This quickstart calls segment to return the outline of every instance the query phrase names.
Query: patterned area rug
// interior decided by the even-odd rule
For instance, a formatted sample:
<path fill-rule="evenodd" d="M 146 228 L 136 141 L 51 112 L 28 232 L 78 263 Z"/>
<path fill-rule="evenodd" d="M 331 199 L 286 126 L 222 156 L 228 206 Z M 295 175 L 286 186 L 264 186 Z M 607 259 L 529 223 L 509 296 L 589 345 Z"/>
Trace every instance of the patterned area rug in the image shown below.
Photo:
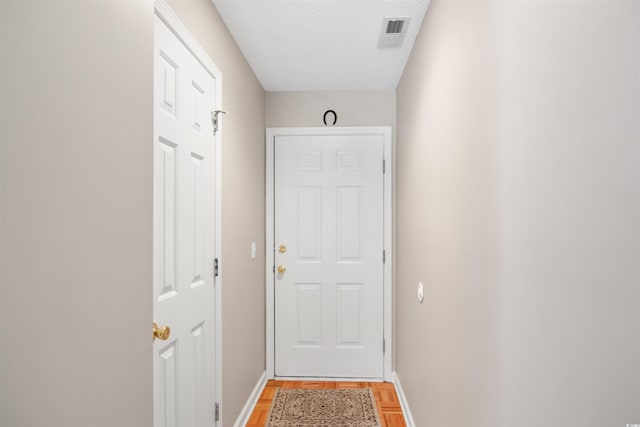
<path fill-rule="evenodd" d="M 274 398 L 266 427 L 354 427 L 379 427 L 380 425 L 373 394 L 371 388 L 361 389 L 278 389 Z"/>

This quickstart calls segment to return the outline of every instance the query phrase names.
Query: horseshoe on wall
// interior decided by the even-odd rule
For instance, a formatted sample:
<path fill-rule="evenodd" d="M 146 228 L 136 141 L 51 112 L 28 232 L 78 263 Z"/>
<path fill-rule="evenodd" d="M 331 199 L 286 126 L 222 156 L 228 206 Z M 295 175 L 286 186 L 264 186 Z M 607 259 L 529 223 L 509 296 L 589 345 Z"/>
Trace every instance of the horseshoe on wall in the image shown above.
<path fill-rule="evenodd" d="M 337 115 L 335 111 L 330 109 L 325 112 L 323 116 L 323 120 L 325 127 L 327 124 L 327 115 L 331 113 L 331 115 L 332 113 L 334 118 L 333 120 L 333 124 L 331 125 L 335 125 L 337 121 Z"/>

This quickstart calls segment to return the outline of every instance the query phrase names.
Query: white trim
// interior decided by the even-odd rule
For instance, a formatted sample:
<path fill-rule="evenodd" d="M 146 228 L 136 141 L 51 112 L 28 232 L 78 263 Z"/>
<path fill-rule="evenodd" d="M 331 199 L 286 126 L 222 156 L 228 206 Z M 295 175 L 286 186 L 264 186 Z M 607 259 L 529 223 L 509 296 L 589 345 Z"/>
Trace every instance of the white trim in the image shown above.
<path fill-rule="evenodd" d="M 369 382 L 373 383 L 384 382 L 384 379 L 380 378 L 362 378 L 356 377 L 352 378 L 332 377 L 296 377 L 278 376 L 277 379 L 284 381 L 302 381 L 325 382 Z"/>
<path fill-rule="evenodd" d="M 220 425 L 222 420 L 222 238 L 222 210 L 221 206 L 222 198 L 222 150 L 221 146 L 222 136 L 222 126 L 214 137 L 216 163 L 215 168 L 215 220 L 214 257 L 218 258 L 220 267 L 218 277 L 214 278 L 215 294 L 215 345 L 214 355 L 215 359 L 215 400 L 220 406 Z M 222 74 L 220 70 L 199 43 L 164 0 L 154 0 L 154 12 L 167 26 L 203 66 L 215 79 L 216 90 L 215 109 L 222 109 Z"/>
<path fill-rule="evenodd" d="M 415 427 L 416 425 L 413 419 L 411 411 L 407 400 L 401 385 L 400 380 L 396 372 L 394 370 L 393 375 L 393 382 L 395 386 L 398 397 L 400 403 L 407 427 Z"/>
<path fill-rule="evenodd" d="M 268 378 L 275 378 L 275 354 L 274 339 L 275 335 L 274 298 L 274 274 L 273 276 L 275 242 L 274 230 L 274 138 L 278 135 L 361 135 L 383 134 L 384 142 L 384 158 L 386 162 L 386 169 L 384 177 L 384 243 L 386 254 L 386 261 L 383 269 L 384 273 L 383 337 L 386 343 L 386 350 L 383 356 L 383 380 L 393 382 L 392 362 L 393 348 L 392 308 L 393 270 L 392 234 L 393 230 L 392 205 L 393 195 L 392 178 L 393 174 L 392 139 L 391 127 L 386 126 L 378 127 L 338 127 L 266 128 L 266 175 L 265 179 L 266 227 L 266 322 L 266 372 Z"/>
<path fill-rule="evenodd" d="M 275 333 L 274 280 L 275 255 L 274 228 L 275 224 L 274 211 L 274 141 L 275 135 L 273 129 L 267 128 L 266 132 L 266 136 L 265 199 L 265 244 L 266 306 L 265 310 L 266 318 L 266 371 L 267 377 L 271 379 L 275 378 Z"/>
<path fill-rule="evenodd" d="M 393 182 L 392 178 L 394 173 L 393 142 L 391 126 L 383 127 L 384 133 L 384 157 L 385 163 L 384 186 L 384 237 L 385 260 L 384 269 L 384 298 L 383 315 L 384 319 L 383 330 L 383 337 L 385 341 L 385 351 L 383 361 L 383 373 L 385 381 L 392 382 L 393 378 L 393 351 L 394 347 L 393 334 L 393 261 L 394 257 L 393 250 Z"/>
<path fill-rule="evenodd" d="M 239 415 L 234 424 L 234 427 L 244 427 L 248 422 L 254 409 L 265 386 L 267 382 L 267 374 L 265 370 L 260 377 L 257 383 Z"/>
<path fill-rule="evenodd" d="M 222 375 L 223 371 L 222 358 L 222 294 L 223 276 L 222 237 L 222 153 L 223 125 L 219 121 L 218 128 L 218 132 L 214 135 L 216 164 L 215 189 L 216 194 L 215 207 L 215 250 L 214 257 L 218 259 L 219 265 L 218 277 L 214 278 L 215 290 L 215 372 L 216 391 L 215 394 L 216 401 L 219 405 L 219 420 L 218 424 L 222 426 L 223 414 Z M 222 110 L 222 73 L 216 68 L 216 72 L 214 76 L 216 80 L 216 109 Z"/>

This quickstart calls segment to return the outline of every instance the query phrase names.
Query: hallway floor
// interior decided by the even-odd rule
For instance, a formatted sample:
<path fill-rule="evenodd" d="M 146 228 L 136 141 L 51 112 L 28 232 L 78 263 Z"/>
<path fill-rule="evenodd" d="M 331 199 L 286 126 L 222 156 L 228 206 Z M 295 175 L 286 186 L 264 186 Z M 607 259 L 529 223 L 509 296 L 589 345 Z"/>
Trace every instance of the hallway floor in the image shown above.
<path fill-rule="evenodd" d="M 404 427 L 406 426 L 399 401 L 393 384 L 381 382 L 336 382 L 314 381 L 290 381 L 270 380 L 266 385 L 246 426 L 247 427 L 264 427 L 268 418 L 272 401 L 278 388 L 301 389 L 332 389 L 355 388 L 371 388 L 374 394 L 381 423 L 381 427 Z"/>

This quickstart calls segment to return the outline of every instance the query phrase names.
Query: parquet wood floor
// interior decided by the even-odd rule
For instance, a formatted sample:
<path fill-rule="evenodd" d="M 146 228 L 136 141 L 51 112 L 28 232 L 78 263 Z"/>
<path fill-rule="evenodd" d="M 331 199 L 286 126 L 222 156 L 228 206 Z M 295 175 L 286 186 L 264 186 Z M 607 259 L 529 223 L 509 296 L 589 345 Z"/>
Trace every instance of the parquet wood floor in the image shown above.
<path fill-rule="evenodd" d="M 270 380 L 266 385 L 246 426 L 247 427 L 264 427 L 267 421 L 273 399 L 278 388 L 303 389 L 331 389 L 354 388 L 371 388 L 374 394 L 379 416 L 381 423 L 381 427 L 406 427 L 400 404 L 393 384 L 381 382 L 340 382 L 288 381 Z"/>

